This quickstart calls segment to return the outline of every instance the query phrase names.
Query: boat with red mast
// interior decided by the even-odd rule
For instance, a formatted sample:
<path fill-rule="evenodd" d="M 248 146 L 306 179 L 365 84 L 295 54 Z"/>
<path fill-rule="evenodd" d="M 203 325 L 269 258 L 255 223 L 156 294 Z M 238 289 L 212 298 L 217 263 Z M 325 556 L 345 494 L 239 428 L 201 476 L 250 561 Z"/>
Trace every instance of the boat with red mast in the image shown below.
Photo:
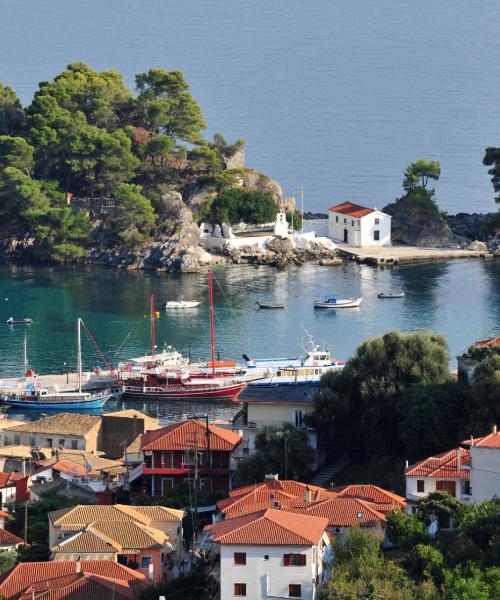
<path fill-rule="evenodd" d="M 235 400 L 247 385 L 248 379 L 227 373 L 219 372 L 215 358 L 214 308 L 213 301 L 213 273 L 208 271 L 208 280 L 210 307 L 211 357 L 211 374 L 191 372 L 184 366 L 179 367 L 162 365 L 156 358 L 155 329 L 155 314 L 154 293 L 151 300 L 151 331 L 152 353 L 151 360 L 143 364 L 139 375 L 130 377 L 123 381 L 123 397 L 132 397 L 144 399 L 193 400 Z"/>

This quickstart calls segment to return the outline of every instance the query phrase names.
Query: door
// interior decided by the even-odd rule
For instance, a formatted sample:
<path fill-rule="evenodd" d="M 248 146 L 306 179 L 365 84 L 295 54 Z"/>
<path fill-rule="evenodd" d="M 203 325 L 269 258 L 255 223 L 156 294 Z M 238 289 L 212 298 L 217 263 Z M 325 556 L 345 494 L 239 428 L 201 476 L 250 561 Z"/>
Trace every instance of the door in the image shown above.
<path fill-rule="evenodd" d="M 348 230 L 346 229 L 344 229 L 344 242 L 347 243 L 348 243 Z"/>

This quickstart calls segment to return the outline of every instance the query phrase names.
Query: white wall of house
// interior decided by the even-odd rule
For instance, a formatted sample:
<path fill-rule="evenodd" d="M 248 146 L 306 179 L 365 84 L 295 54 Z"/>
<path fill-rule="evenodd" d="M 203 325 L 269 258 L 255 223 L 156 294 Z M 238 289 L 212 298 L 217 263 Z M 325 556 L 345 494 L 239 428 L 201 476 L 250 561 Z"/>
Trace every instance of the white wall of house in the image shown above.
<path fill-rule="evenodd" d="M 274 600 L 278 598 L 289 598 L 289 584 L 299 584 L 301 588 L 300 599 L 305 600 L 316 600 L 322 577 L 323 542 L 321 540 L 318 546 L 260 546 L 224 545 L 220 546 L 221 568 L 221 600 L 233 600 L 240 597 L 235 595 L 235 583 L 241 583 L 246 584 L 246 598 L 253 600 Z M 284 566 L 284 554 L 306 554 L 306 566 Z M 234 565 L 234 552 L 246 552 L 246 565 Z"/>
<path fill-rule="evenodd" d="M 500 496 L 500 448 L 493 448 L 477 446 L 471 446 L 470 450 L 471 454 L 471 484 L 472 498 L 474 502 L 480 502 L 491 499 L 495 496 Z"/>
<path fill-rule="evenodd" d="M 467 501 L 471 499 L 471 495 L 466 493 L 466 486 L 469 479 L 455 478 L 436 478 L 421 476 L 420 477 L 416 476 L 414 477 L 406 476 L 406 499 L 409 501 L 407 505 L 407 511 L 412 512 L 412 501 L 414 503 L 432 493 L 438 490 L 437 481 L 444 481 L 455 482 L 456 498 L 463 501 Z M 419 491 L 419 481 L 423 482 L 423 490 Z"/>
<path fill-rule="evenodd" d="M 34 447 L 47 448 L 52 447 L 56 449 L 60 447 L 67 449 L 86 450 L 86 441 L 84 437 L 80 436 L 60 434 L 36 433 L 18 432 L 6 430 L 0 434 L 0 444 L 5 446 L 12 445 L 22 445 L 30 447 Z"/>
<path fill-rule="evenodd" d="M 376 210 L 360 218 L 356 218 L 340 213 L 329 211 L 328 218 L 328 237 L 336 241 L 340 241 L 356 247 L 375 246 L 391 246 L 391 216 Z"/>

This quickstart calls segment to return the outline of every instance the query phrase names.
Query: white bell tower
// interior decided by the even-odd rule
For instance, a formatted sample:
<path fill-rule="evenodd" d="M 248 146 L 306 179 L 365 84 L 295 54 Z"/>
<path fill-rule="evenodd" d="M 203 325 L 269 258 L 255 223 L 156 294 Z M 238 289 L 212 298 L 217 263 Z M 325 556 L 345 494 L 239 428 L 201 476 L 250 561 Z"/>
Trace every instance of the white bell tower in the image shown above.
<path fill-rule="evenodd" d="M 283 212 L 277 212 L 276 219 L 274 227 L 274 235 L 286 238 L 288 237 L 288 223 L 286 219 L 286 214 Z"/>

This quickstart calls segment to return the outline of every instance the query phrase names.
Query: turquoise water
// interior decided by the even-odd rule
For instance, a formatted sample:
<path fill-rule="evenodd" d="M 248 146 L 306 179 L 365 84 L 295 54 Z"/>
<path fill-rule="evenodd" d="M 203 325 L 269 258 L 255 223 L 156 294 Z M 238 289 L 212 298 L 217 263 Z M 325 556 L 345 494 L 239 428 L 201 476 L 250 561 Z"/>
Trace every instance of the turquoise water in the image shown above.
<path fill-rule="evenodd" d="M 500 94 L 500 1 L 484 0 L 480 3 L 463 0 L 403 2 L 399 0 L 316 0 L 307 3 L 296 0 L 208 0 L 147 0 L 87 0 L 83 2 L 24 0 L 0 1 L 0 81 L 13 86 L 27 104 L 40 81 L 52 78 L 71 61 L 83 60 L 97 69 L 118 68 L 132 85 L 134 74 L 155 65 L 184 70 L 203 108 L 212 133 L 218 130 L 230 139 L 245 138 L 248 163 L 268 173 L 282 184 L 286 193 L 298 195 L 304 187 L 307 209 L 317 211 L 347 199 L 382 207 L 400 194 L 403 168 L 419 156 L 442 161 L 442 174 L 437 197 L 442 208 L 450 212 L 494 210 L 493 193 L 482 159 L 486 145 L 500 145 L 500 113 L 496 108 Z"/>

